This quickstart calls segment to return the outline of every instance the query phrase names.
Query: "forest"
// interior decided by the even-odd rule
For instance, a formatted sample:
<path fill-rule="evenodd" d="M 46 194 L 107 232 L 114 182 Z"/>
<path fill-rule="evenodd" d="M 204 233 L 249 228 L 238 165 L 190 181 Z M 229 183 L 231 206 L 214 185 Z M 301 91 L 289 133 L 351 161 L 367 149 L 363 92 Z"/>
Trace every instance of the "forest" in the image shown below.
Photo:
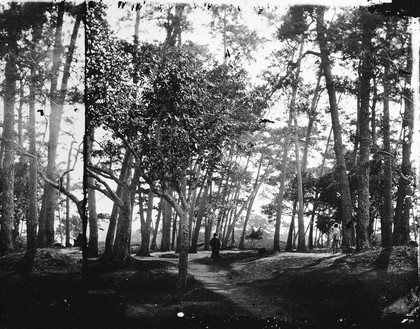
<path fill-rule="evenodd" d="M 41 250 L 81 248 L 81 273 L 87 276 L 92 262 L 106 269 L 120 269 L 157 254 L 174 254 L 177 258 L 176 292 L 181 301 L 189 286 L 191 256 L 212 250 L 209 241 L 215 233 L 220 239 L 222 252 L 303 253 L 329 252 L 332 241 L 331 229 L 337 222 L 340 230 L 340 254 L 359 255 L 401 247 L 413 249 L 419 286 L 420 275 L 418 256 L 420 202 L 419 65 L 420 28 L 418 18 L 401 15 L 387 15 L 370 7 L 329 7 L 318 5 L 241 6 L 228 4 L 147 2 L 13 2 L 0 4 L 0 68 L 1 72 L 0 157 L 1 208 L 0 259 Z"/>

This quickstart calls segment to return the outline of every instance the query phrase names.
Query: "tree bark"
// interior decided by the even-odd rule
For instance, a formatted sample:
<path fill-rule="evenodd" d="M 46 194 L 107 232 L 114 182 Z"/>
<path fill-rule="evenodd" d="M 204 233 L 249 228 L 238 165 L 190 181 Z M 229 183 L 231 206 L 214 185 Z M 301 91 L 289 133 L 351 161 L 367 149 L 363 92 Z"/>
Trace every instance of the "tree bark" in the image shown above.
<path fill-rule="evenodd" d="M 334 138 L 334 149 L 336 157 L 337 170 L 340 186 L 342 209 L 343 236 L 342 245 L 344 253 L 349 252 L 351 248 L 351 231 L 345 227 L 352 219 L 352 204 L 346 165 L 344 155 L 344 146 L 342 141 L 341 128 L 333 78 L 331 70 L 330 53 L 326 36 L 327 30 L 324 21 L 324 17 L 325 7 L 319 6 L 317 8 L 317 39 L 320 47 L 321 59 L 321 63 L 326 83 L 329 98 L 330 108 Z"/>
<path fill-rule="evenodd" d="M 88 255 L 88 257 L 98 257 L 98 227 L 96 205 L 96 194 L 94 188 L 88 188 L 88 210 L 89 230 Z M 94 131 L 92 126 L 88 128 L 89 133 L 87 137 L 88 150 L 89 158 L 86 160 L 90 162 L 90 155 L 92 151 L 93 147 L 94 137 Z M 93 177 L 88 177 L 89 184 L 93 185 L 94 181 Z"/>
<path fill-rule="evenodd" d="M 122 189 L 122 194 L 121 198 L 125 206 L 120 207 L 120 213 L 117 226 L 114 244 L 111 257 L 108 263 L 112 266 L 121 266 L 125 265 L 130 258 L 129 252 L 128 248 L 129 236 L 131 221 L 130 214 L 131 216 L 131 206 L 130 191 L 126 188 Z"/>
<path fill-rule="evenodd" d="M 51 94 L 51 100 L 50 105 L 51 109 L 50 122 L 50 129 L 48 145 L 48 150 L 47 177 L 53 180 L 57 179 L 56 164 L 57 149 L 63 111 L 63 107 L 67 90 L 67 85 L 70 75 L 70 70 L 77 38 L 78 32 L 83 14 L 82 7 L 78 7 L 78 13 L 74 25 L 64 67 L 60 90 L 58 92 L 58 77 L 61 60 L 62 38 L 62 32 L 64 9 L 64 3 L 58 4 L 58 17 L 53 56 L 53 62 L 51 86 L 50 92 Z M 44 221 L 44 226 L 42 231 L 40 226 L 38 242 L 42 247 L 52 247 L 54 243 L 54 214 L 57 197 L 54 188 L 47 183 L 44 188 L 43 205 L 40 221 Z"/>
<path fill-rule="evenodd" d="M 66 198 L 66 220 L 65 224 L 66 240 L 65 244 L 66 248 L 71 246 L 70 241 L 70 199 L 67 195 Z M 70 144 L 69 150 L 68 153 L 67 165 L 66 184 L 66 188 L 69 192 L 70 190 L 70 181 L 71 161 L 71 157 L 72 153 L 73 145 L 76 142 L 73 140 Z"/>
<path fill-rule="evenodd" d="M 297 200 L 295 199 L 293 203 L 292 213 L 290 225 L 289 227 L 287 240 L 285 250 L 289 252 L 294 250 L 294 238 L 295 224 L 295 220 L 297 204 Z"/>
<path fill-rule="evenodd" d="M 117 225 L 117 221 L 119 216 L 120 208 L 115 200 L 114 202 L 110 218 L 109 223 L 107 234 L 105 242 L 105 247 L 104 252 L 101 258 L 101 261 L 106 261 L 112 254 L 114 243 L 115 233 Z M 123 181 L 126 176 L 126 174 L 129 169 L 129 164 L 131 160 L 131 155 L 129 150 L 126 150 L 125 153 L 121 168 L 119 179 Z M 117 186 L 116 195 L 121 198 L 123 188 L 119 185 Z"/>
<path fill-rule="evenodd" d="M 282 164 L 279 191 L 277 198 L 276 220 L 275 225 L 274 241 L 273 250 L 276 251 L 280 251 L 280 231 L 282 214 L 283 200 L 285 186 L 287 166 L 289 149 L 290 141 L 290 129 L 292 122 L 292 118 L 289 113 L 288 127 L 287 125 L 283 149 Z"/>
<path fill-rule="evenodd" d="M 411 162 L 411 149 L 413 136 L 414 122 L 413 94 L 411 88 L 407 87 L 403 90 L 405 108 L 402 124 L 403 137 L 402 144 L 402 162 L 397 194 L 397 200 L 394 218 L 394 222 L 393 245 L 407 245 L 410 240 L 409 237 L 409 220 L 411 205 L 411 196 L 412 192 L 411 188 L 413 173 Z M 407 56 L 407 71 L 412 72 L 412 57 L 411 44 Z M 411 82 L 408 77 L 406 80 L 407 85 Z"/>
<path fill-rule="evenodd" d="M 28 128 L 29 148 L 29 152 L 32 156 L 30 159 L 29 170 L 28 193 L 28 207 L 27 230 L 27 249 L 32 250 L 36 248 L 36 240 L 38 216 L 38 203 L 37 196 L 38 174 L 37 162 L 36 143 L 36 110 L 35 106 L 36 102 L 35 69 L 33 67 L 31 70 L 31 81 L 29 87 L 30 91 L 29 100 L 29 119 Z"/>
<path fill-rule="evenodd" d="M 163 206 L 162 232 L 160 251 L 170 251 L 171 247 L 171 236 L 172 214 L 172 208 L 170 204 L 165 200 L 162 200 Z M 172 189 L 168 189 L 167 193 L 171 196 L 173 196 L 173 194 Z M 175 227 L 173 229 L 175 232 Z"/>
<path fill-rule="evenodd" d="M 393 210 L 392 187 L 393 174 L 391 150 L 390 134 L 390 118 L 389 105 L 390 99 L 389 95 L 391 91 L 390 85 L 388 81 L 389 69 L 389 64 L 385 64 L 385 70 L 383 84 L 384 88 L 383 109 L 382 129 L 383 133 L 383 149 L 386 154 L 384 157 L 384 166 L 383 185 L 384 189 L 383 194 L 383 207 L 381 211 L 381 239 L 383 248 L 392 246 L 392 226 Z M 387 25 L 387 30 L 389 27 L 389 22 Z"/>
<path fill-rule="evenodd" d="M 197 251 L 198 240 L 202 223 L 202 220 L 204 216 L 204 214 L 206 210 L 207 202 L 210 186 L 211 184 L 212 174 L 210 173 L 205 181 L 205 185 L 199 209 L 197 215 L 197 219 L 194 231 L 192 238 L 190 250 L 191 253 L 196 253 Z"/>
<path fill-rule="evenodd" d="M 255 192 L 255 195 L 252 195 L 251 198 L 247 211 L 244 222 L 241 237 L 240 236 L 239 249 L 244 251 L 245 247 L 245 240 L 247 223 L 248 223 L 251 213 L 256 194 Z M 258 181 L 264 157 L 264 155 L 262 152 L 258 166 L 256 180 L 254 184 L 254 190 L 258 183 Z M 246 171 L 245 169 L 244 173 L 244 175 Z M 249 162 L 249 157 L 248 160 Z"/>
<path fill-rule="evenodd" d="M 14 170 L 15 154 L 15 147 L 14 143 L 15 135 L 14 125 L 15 121 L 15 106 L 17 71 L 17 65 L 16 61 L 17 55 L 17 51 L 18 27 L 16 22 L 7 27 L 8 41 L 8 54 L 5 69 L 4 92 L 4 107 L 3 130 L 3 137 L 2 144 L 4 144 L 4 153 L 2 171 L 2 199 L 0 241 L 0 255 L 4 255 L 13 250 L 13 245 L 12 234 L 14 219 L 14 186 L 15 174 Z M 17 3 L 11 3 L 11 10 L 17 11 Z"/>
<path fill-rule="evenodd" d="M 304 222 L 304 216 L 303 187 L 301 166 L 300 159 L 300 149 L 298 131 L 296 108 L 296 99 L 298 87 L 298 80 L 300 76 L 301 58 L 303 51 L 304 43 L 302 40 L 299 53 L 299 57 L 297 62 L 295 79 L 292 84 L 292 97 L 290 107 L 291 116 L 294 123 L 294 141 L 295 147 L 296 169 L 298 204 L 298 242 L 297 251 L 304 251 L 306 250 Z M 306 163 L 304 166 L 306 171 Z"/>
<path fill-rule="evenodd" d="M 312 101 L 310 110 L 308 114 L 309 118 L 308 124 L 306 132 L 304 152 L 303 153 L 302 168 L 302 172 L 305 178 L 306 176 L 307 162 L 309 146 L 314 122 L 317 115 L 316 110 L 320 94 L 320 83 L 322 75 L 321 70 L 319 72 L 317 83 Z M 308 246 L 309 250 L 313 250 L 313 232 L 314 220 L 316 205 L 315 207 L 317 196 L 317 192 L 314 199 L 313 210 L 310 221 L 309 225 Z M 321 169 L 320 177 L 322 176 L 323 168 L 325 161 L 325 156 L 323 162 Z M 329 135 L 327 145 L 327 150 L 329 143 L 330 137 Z"/>
<path fill-rule="evenodd" d="M 360 73 L 360 110 L 359 121 L 360 141 L 359 158 L 357 170 L 358 170 L 358 200 L 356 235 L 356 249 L 359 251 L 369 248 L 369 239 L 368 228 L 370 220 L 370 207 L 369 190 L 370 164 L 369 159 L 371 142 L 370 121 L 370 99 L 372 71 L 372 48 L 373 26 L 368 22 L 372 21 L 370 15 L 361 13 L 362 37 L 362 61 Z"/>
<path fill-rule="evenodd" d="M 178 293 L 179 300 L 181 301 L 185 293 L 187 283 L 188 265 L 189 238 L 189 226 L 188 215 L 189 211 L 188 206 L 186 202 L 186 170 L 184 170 L 183 176 L 181 184 L 181 190 L 179 191 L 182 210 L 181 208 L 178 212 L 180 218 L 179 223 L 179 264 L 178 278 L 176 285 Z"/>

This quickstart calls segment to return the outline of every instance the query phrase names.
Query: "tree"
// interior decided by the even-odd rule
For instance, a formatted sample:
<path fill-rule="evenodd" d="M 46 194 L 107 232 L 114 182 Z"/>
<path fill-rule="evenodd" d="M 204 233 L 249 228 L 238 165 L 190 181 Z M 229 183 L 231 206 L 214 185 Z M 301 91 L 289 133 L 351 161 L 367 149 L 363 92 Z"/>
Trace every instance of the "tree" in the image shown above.
<path fill-rule="evenodd" d="M 339 115 L 337 104 L 335 87 L 331 69 L 330 54 L 327 37 L 328 35 L 324 20 L 325 7 L 319 6 L 316 9 L 317 33 L 317 39 L 320 48 L 321 66 L 325 79 L 330 105 L 330 111 L 332 122 L 332 126 L 334 137 L 334 149 L 336 157 L 337 166 L 336 169 L 339 177 L 342 209 L 343 237 L 343 252 L 347 252 L 350 250 L 351 242 L 350 230 L 345 227 L 352 221 L 352 204 L 346 165 L 344 157 L 344 149 L 342 139 Z"/>
<path fill-rule="evenodd" d="M 394 221 L 393 244 L 396 245 L 406 245 L 409 241 L 409 219 L 412 206 L 411 201 L 413 190 L 412 183 L 413 171 L 411 163 L 411 148 L 413 135 L 414 119 L 413 96 L 413 92 L 410 87 L 410 75 L 406 75 L 404 88 L 402 92 L 404 100 L 404 112 L 402 124 L 402 130 L 403 134 L 402 138 L 402 159 L 401 168 L 399 172 L 399 179 L 397 195 L 397 201 L 395 209 Z M 412 72 L 412 55 L 411 44 L 409 43 L 407 54 L 406 72 Z"/>
<path fill-rule="evenodd" d="M 1 179 L 2 187 L 2 216 L 0 236 L 0 255 L 6 254 L 13 249 L 12 233 L 14 218 L 14 182 L 15 178 L 14 173 L 15 149 L 14 141 L 15 139 L 15 130 L 14 126 L 15 118 L 15 110 L 17 71 L 17 63 L 18 41 L 21 30 L 19 15 L 20 5 L 16 3 L 10 3 L 10 9 L 4 12 L 3 17 L 7 38 L 6 58 L 4 92 L 4 117 L 3 128 L 2 145 L 4 145 L 4 153 L 2 167 L 2 175 Z"/>
<path fill-rule="evenodd" d="M 373 15 L 361 10 L 360 16 L 362 35 L 362 51 L 360 79 L 360 107 L 358 119 L 359 119 L 359 125 L 360 146 L 358 166 L 358 216 L 356 230 L 356 250 L 363 250 L 369 247 L 369 237 L 367 229 L 369 224 L 370 210 L 369 172 L 370 166 L 369 158 L 371 146 L 370 119 L 370 95 L 372 74 L 373 68 L 372 57 L 373 49 L 372 40 L 375 30 L 375 21 Z"/>
<path fill-rule="evenodd" d="M 83 15 L 83 8 L 84 4 L 80 4 L 75 8 L 76 16 L 64 65 L 61 86 L 58 90 L 58 84 L 59 70 L 61 65 L 62 39 L 62 34 L 64 11 L 64 2 L 57 4 L 57 16 L 55 37 L 53 55 L 53 64 L 51 72 L 52 77 L 51 80 L 50 95 L 51 99 L 50 104 L 51 109 L 50 122 L 50 129 L 48 145 L 48 160 L 46 176 L 54 181 L 57 177 L 56 170 L 56 160 L 58 140 L 60 129 L 63 110 L 73 57 L 76 46 L 76 41 L 80 25 Z M 41 210 L 38 237 L 38 245 L 42 247 L 49 247 L 53 246 L 54 240 L 54 215 L 56 200 L 55 190 L 50 184 L 46 184 L 44 188 L 43 204 Z"/>
<path fill-rule="evenodd" d="M 88 206 L 89 226 L 89 230 L 88 253 L 88 257 L 98 257 L 98 221 L 96 207 L 96 196 L 95 189 L 90 187 L 88 190 Z M 93 127 L 88 127 L 87 132 L 87 142 L 88 152 L 89 158 L 84 161 L 87 165 L 91 164 L 90 158 L 91 152 L 93 148 L 94 136 L 94 132 Z M 93 185 L 94 181 L 92 177 L 88 177 L 88 185 Z M 91 125 L 88 122 L 87 125 Z"/>

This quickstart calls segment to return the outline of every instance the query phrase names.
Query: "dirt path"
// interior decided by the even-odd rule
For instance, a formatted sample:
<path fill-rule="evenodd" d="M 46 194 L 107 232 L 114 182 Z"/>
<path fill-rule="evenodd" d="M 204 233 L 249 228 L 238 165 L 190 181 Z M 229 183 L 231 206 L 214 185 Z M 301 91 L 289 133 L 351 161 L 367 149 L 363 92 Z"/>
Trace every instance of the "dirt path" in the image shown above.
<path fill-rule="evenodd" d="M 287 321 L 294 318 L 293 312 L 290 308 L 289 302 L 281 296 L 274 297 L 265 295 L 251 285 L 232 276 L 232 272 L 217 265 L 217 262 L 208 265 L 194 261 L 201 258 L 209 258 L 210 253 L 206 252 L 199 252 L 198 254 L 189 254 L 189 272 L 194 278 L 202 283 L 205 288 L 227 298 L 233 303 L 239 307 L 247 311 L 257 318 L 278 318 Z M 330 266 L 335 260 L 343 255 L 333 255 L 329 253 L 304 253 L 280 253 L 269 258 L 272 262 L 273 258 L 284 260 L 286 265 L 285 270 L 302 268 L 306 266 L 323 267 Z M 239 272 L 250 263 L 238 261 L 234 263 L 232 267 L 234 273 Z M 272 274 L 282 272 L 282 268 L 275 269 L 267 269 L 271 271 L 262 277 L 254 278 L 250 280 L 267 279 L 272 278 Z M 160 254 L 155 254 L 153 258 L 149 258 L 149 260 L 158 259 L 168 261 L 172 263 L 177 263 L 178 259 L 157 258 Z M 256 261 L 256 266 L 264 266 L 265 259 L 263 258 Z M 306 261 L 301 261 L 303 256 Z"/>

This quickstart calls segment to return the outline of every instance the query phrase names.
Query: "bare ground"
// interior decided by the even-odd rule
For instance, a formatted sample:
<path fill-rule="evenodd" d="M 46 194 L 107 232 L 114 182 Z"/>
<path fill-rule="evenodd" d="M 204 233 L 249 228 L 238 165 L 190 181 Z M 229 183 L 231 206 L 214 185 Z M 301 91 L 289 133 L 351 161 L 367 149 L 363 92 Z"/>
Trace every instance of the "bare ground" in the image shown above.
<path fill-rule="evenodd" d="M 410 293 L 418 284 L 416 270 L 417 266 L 415 250 L 402 247 L 391 249 L 379 249 L 352 255 L 324 253 L 326 252 L 261 254 L 254 252 L 223 252 L 220 261 L 210 260 L 208 251 L 190 255 L 188 291 L 181 305 L 177 300 L 175 286 L 178 260 L 174 254 L 153 253 L 153 257 L 136 259 L 135 263 L 123 269 L 111 270 L 101 269 L 93 259 L 89 265 L 89 281 L 84 285 L 81 276 L 81 252 L 76 249 L 42 249 L 33 254 L 18 253 L 0 258 L 1 301 L 0 328 L 164 328 L 385 328 L 419 328 L 419 293 Z"/>

